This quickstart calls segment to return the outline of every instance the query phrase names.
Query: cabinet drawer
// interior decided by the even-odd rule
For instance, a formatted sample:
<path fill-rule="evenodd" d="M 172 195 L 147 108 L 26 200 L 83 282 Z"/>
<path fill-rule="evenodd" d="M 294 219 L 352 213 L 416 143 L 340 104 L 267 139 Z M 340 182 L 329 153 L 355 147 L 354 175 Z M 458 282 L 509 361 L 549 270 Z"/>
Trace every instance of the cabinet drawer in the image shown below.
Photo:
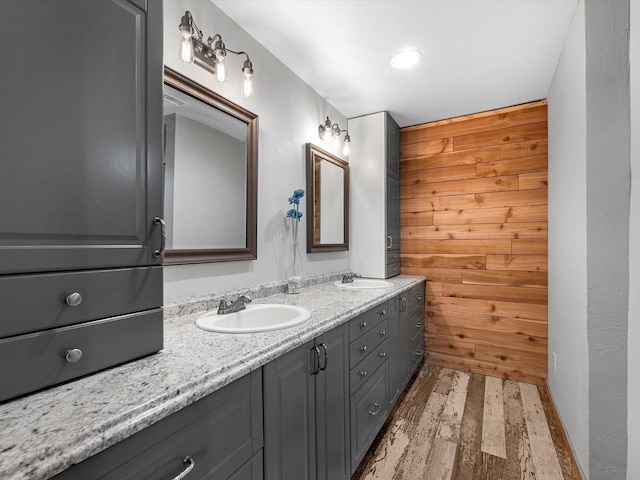
<path fill-rule="evenodd" d="M 387 364 L 379 368 L 375 373 L 352 398 L 351 405 L 352 465 L 354 469 L 366 452 L 369 446 L 375 437 L 386 416 L 388 403 L 387 394 Z"/>
<path fill-rule="evenodd" d="M 235 381 L 219 390 L 96 455 L 76 465 L 56 476 L 54 480 L 171 480 L 186 468 L 182 460 L 188 455 L 196 462 L 193 471 L 185 477 L 189 480 L 245 480 L 262 478 L 262 411 L 261 370 L 257 370 Z"/>
<path fill-rule="evenodd" d="M 383 320 L 388 318 L 388 302 L 383 303 L 352 319 L 349 323 L 349 338 L 351 342 L 368 332 L 378 325 Z"/>
<path fill-rule="evenodd" d="M 264 478 L 263 455 L 262 450 L 257 454 L 237 471 L 227 480 L 261 480 Z"/>
<path fill-rule="evenodd" d="M 413 353 L 411 367 L 411 373 L 412 375 L 415 371 L 415 370 L 418 365 L 422 360 L 424 356 L 424 343 L 423 345 L 422 343 L 418 345 L 416 349 Z"/>
<path fill-rule="evenodd" d="M 357 365 L 361 361 L 388 337 L 388 320 L 385 319 L 368 332 L 351 343 L 349 347 L 350 353 L 349 357 L 350 363 L 350 369 Z"/>
<path fill-rule="evenodd" d="M 415 332 L 412 337 L 411 339 L 410 346 L 410 350 L 413 351 L 419 348 L 423 348 L 424 346 L 424 339 L 425 333 L 421 328 L 420 330 Z"/>
<path fill-rule="evenodd" d="M 375 372 L 380 366 L 386 363 L 389 353 L 389 341 L 387 339 L 369 354 L 366 358 L 350 371 L 350 394 L 353 395 Z"/>
<path fill-rule="evenodd" d="M 400 257 L 400 250 L 388 250 L 386 253 L 386 264 L 399 263 L 400 263 L 401 258 Z"/>
<path fill-rule="evenodd" d="M 3 317 L 0 323 L 0 338 L 75 324 L 83 322 L 148 310 L 162 306 L 162 295 L 163 287 L 162 266 L 154 267 L 25 275 L 0 276 L 0 304 L 3 308 Z M 81 302 L 76 306 L 67 305 L 67 297 L 75 292 L 81 296 Z M 69 299 L 72 304 L 78 297 Z"/>
<path fill-rule="evenodd" d="M 386 273 L 385 278 L 389 278 L 395 276 L 400 275 L 400 268 L 401 270 L 400 262 L 396 263 L 387 264 L 386 267 Z"/>
<path fill-rule="evenodd" d="M 16 336 L 0 340 L 0 364 L 4 366 L 0 371 L 0 401 L 45 387 L 56 384 L 155 352 L 163 347 L 163 311 L 159 308 L 147 312 L 127 315 L 105 320 L 101 320 L 34 333 Z M 80 359 L 72 363 L 65 358 L 66 353 L 75 349 L 83 352 Z"/>

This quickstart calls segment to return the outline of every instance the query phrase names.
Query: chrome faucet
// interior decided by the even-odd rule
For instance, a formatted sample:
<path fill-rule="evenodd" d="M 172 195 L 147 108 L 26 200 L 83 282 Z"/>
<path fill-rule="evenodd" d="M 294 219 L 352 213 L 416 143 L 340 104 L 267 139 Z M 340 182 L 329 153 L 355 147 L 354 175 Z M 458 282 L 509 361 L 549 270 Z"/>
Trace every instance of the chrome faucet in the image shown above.
<path fill-rule="evenodd" d="M 252 299 L 245 295 L 240 295 L 237 299 L 232 302 L 227 300 L 221 299 L 219 304 L 217 313 L 221 315 L 226 314 L 237 312 L 246 309 L 246 304 L 250 303 Z"/>
<path fill-rule="evenodd" d="M 352 273 L 350 273 L 343 275 L 342 282 L 343 283 L 353 283 L 353 278 L 361 278 L 361 276 L 360 274 L 351 272 Z"/>

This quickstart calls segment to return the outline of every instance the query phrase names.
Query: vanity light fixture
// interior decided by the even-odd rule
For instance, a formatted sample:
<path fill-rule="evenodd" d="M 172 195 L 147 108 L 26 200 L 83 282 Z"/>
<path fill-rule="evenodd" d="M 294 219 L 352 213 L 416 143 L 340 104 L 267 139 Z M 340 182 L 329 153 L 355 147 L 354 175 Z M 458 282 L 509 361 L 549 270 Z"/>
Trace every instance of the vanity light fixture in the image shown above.
<path fill-rule="evenodd" d="M 250 97 L 253 93 L 252 75 L 254 73 L 250 59 L 247 53 L 243 51 L 234 51 L 226 47 L 220 34 L 216 34 L 204 43 L 203 38 L 203 33 L 196 24 L 190 12 L 186 11 L 182 17 L 179 27 L 182 34 L 182 38 L 180 48 L 181 59 L 186 63 L 194 63 L 215 75 L 217 80 L 222 83 L 226 81 L 227 77 L 225 58 L 229 52 L 238 55 L 245 55 L 246 59 L 243 64 L 242 70 L 244 77 L 242 85 L 242 92 L 245 97 Z"/>
<path fill-rule="evenodd" d="M 345 132 L 345 136 L 343 140 L 343 147 L 342 151 L 343 155 L 348 156 L 350 151 L 350 137 L 346 129 L 342 130 L 337 123 L 333 124 L 327 115 L 326 120 L 324 124 L 320 124 L 318 128 L 320 138 L 325 142 L 333 141 L 335 146 L 339 146 L 340 138 L 341 134 Z"/>

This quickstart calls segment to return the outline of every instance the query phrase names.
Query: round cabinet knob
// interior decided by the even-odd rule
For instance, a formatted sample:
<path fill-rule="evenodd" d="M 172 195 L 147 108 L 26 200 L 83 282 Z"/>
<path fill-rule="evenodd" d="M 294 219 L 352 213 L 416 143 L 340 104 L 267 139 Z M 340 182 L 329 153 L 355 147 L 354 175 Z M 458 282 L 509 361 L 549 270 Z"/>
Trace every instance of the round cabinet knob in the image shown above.
<path fill-rule="evenodd" d="M 367 322 L 362 322 L 361 324 L 360 322 L 360 327 L 362 328 L 366 328 L 367 326 Z"/>
<path fill-rule="evenodd" d="M 379 352 L 379 356 L 382 358 L 386 358 L 387 354 L 385 352 L 381 352 L 380 354 Z"/>
<path fill-rule="evenodd" d="M 362 377 L 366 377 L 367 375 L 367 371 L 361 371 L 360 374 Z"/>
<path fill-rule="evenodd" d="M 386 336 L 386 330 L 383 330 L 379 332 L 379 335 L 382 336 Z"/>
<path fill-rule="evenodd" d="M 422 326 L 422 323 L 419 322 L 415 324 L 415 327 L 419 329 L 422 328 L 423 324 Z"/>
<path fill-rule="evenodd" d="M 67 296 L 65 301 L 67 305 L 74 307 L 80 305 L 82 301 L 82 296 L 79 292 L 76 292 L 72 293 Z"/>
<path fill-rule="evenodd" d="M 363 353 L 367 351 L 367 346 L 362 346 L 360 349 Z"/>
<path fill-rule="evenodd" d="M 383 316 L 386 315 L 386 311 L 385 310 L 381 310 L 379 313 L 379 315 Z"/>
<path fill-rule="evenodd" d="M 83 354 L 83 352 L 79 349 L 71 349 L 66 352 L 65 357 L 66 361 L 70 363 L 74 363 L 78 362 L 81 358 Z"/>

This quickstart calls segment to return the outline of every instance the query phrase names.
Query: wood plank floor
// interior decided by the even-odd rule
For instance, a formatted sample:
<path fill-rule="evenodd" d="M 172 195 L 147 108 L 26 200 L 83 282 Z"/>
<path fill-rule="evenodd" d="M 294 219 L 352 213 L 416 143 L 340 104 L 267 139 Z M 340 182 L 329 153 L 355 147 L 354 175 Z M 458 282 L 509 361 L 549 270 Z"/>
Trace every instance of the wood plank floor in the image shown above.
<path fill-rule="evenodd" d="M 393 411 L 351 480 L 581 480 L 547 393 L 543 387 L 424 364 L 415 377 L 409 389 L 404 392 L 404 398 Z"/>

